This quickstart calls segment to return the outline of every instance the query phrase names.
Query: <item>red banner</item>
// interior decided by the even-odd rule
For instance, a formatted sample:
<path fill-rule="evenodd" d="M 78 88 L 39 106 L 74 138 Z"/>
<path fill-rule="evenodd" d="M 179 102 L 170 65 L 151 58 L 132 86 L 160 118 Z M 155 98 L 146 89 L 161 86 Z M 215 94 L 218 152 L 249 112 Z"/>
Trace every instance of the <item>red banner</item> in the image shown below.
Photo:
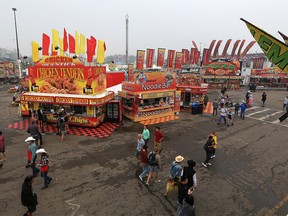
<path fill-rule="evenodd" d="M 134 71 L 134 67 L 133 64 L 129 64 L 128 67 L 128 82 L 134 82 L 134 73 L 133 75 Z"/>
<path fill-rule="evenodd" d="M 175 65 L 175 69 L 181 69 L 182 67 L 182 61 L 183 53 L 181 52 L 176 52 Z"/>
<path fill-rule="evenodd" d="M 227 54 L 227 51 L 229 47 L 232 40 L 233 39 L 229 39 L 229 41 L 228 39 L 223 50 L 222 54 L 222 58 L 225 58 Z"/>
<path fill-rule="evenodd" d="M 155 49 L 147 49 L 146 64 L 146 68 L 151 68 L 153 67 L 153 63 L 154 57 Z"/>
<path fill-rule="evenodd" d="M 184 64 L 184 65 L 189 63 L 189 50 L 187 49 L 182 49 L 183 56 L 182 57 L 182 64 Z"/>
<path fill-rule="evenodd" d="M 204 48 L 202 58 L 202 65 L 204 66 L 210 63 L 210 59 L 211 51 L 212 50 Z"/>
<path fill-rule="evenodd" d="M 200 51 L 199 51 L 195 48 L 191 48 L 190 63 L 191 64 L 198 64 L 199 62 L 200 55 Z"/>
<path fill-rule="evenodd" d="M 47 35 L 43 33 L 42 38 L 42 55 L 47 55 L 48 57 L 49 53 L 50 41 L 50 37 Z"/>
<path fill-rule="evenodd" d="M 176 112 L 180 112 L 180 108 L 181 96 L 181 90 L 178 90 L 176 91 L 175 92 L 174 108 L 175 113 Z"/>
<path fill-rule="evenodd" d="M 162 67 L 164 66 L 165 56 L 165 48 L 158 48 L 157 61 L 157 65 L 158 67 Z"/>
<path fill-rule="evenodd" d="M 214 50 L 213 56 L 211 57 L 216 58 L 218 58 L 219 54 L 218 56 L 218 51 L 220 46 L 222 42 L 222 40 L 219 40 L 216 45 L 215 49 Z"/>
<path fill-rule="evenodd" d="M 174 65 L 175 51 L 176 50 L 168 50 L 168 58 L 167 67 L 170 68 L 174 68 L 173 65 L 174 67 L 173 63 Z"/>
<path fill-rule="evenodd" d="M 144 61 L 145 51 L 143 50 L 137 50 L 136 64 L 136 68 L 139 70 L 143 70 L 144 66 Z"/>
<path fill-rule="evenodd" d="M 241 40 L 237 40 L 234 44 L 233 47 L 230 57 L 231 58 L 233 58 L 236 52 L 236 50 Z"/>

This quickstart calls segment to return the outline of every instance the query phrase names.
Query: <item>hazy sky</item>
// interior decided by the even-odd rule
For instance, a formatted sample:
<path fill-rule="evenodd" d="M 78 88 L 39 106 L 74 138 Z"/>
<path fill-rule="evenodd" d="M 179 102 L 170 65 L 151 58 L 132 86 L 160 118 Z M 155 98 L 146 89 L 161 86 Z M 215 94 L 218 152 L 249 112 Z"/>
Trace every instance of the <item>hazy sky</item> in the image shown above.
<path fill-rule="evenodd" d="M 288 20 L 287 16 L 288 0 L 282 0 L 206 0 L 147 0 L 143 1 L 137 0 L 51 0 L 47 1 L 37 0 L 0 0 L 0 47 L 10 49 L 16 49 L 16 41 L 14 19 L 12 7 L 18 8 L 16 12 L 20 53 L 24 55 L 31 55 L 31 41 L 37 41 L 41 47 L 42 32 L 52 36 L 51 28 L 58 29 L 62 38 L 64 26 L 67 32 L 74 35 L 76 30 L 87 37 L 91 35 L 98 39 L 105 40 L 107 48 L 106 55 L 117 54 L 125 54 L 125 15 L 129 14 L 129 55 L 136 55 L 136 49 L 159 48 L 173 49 L 180 51 L 184 48 L 190 49 L 192 39 L 200 46 L 208 47 L 212 39 L 223 40 L 220 50 L 224 47 L 224 42 L 231 38 L 232 42 L 228 51 L 230 51 L 234 42 L 238 39 L 246 39 L 245 46 L 253 39 L 244 22 L 240 21 L 241 17 L 247 20 L 277 37 L 281 38 L 277 32 L 279 30 L 288 35 Z M 256 43 L 250 52 L 261 51 Z"/>

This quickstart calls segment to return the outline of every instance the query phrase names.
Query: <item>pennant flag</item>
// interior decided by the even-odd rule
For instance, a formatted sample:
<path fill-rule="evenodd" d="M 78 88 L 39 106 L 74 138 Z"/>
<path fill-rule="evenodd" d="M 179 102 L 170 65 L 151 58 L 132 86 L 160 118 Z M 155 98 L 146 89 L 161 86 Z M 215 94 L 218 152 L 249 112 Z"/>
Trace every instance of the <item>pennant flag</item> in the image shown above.
<path fill-rule="evenodd" d="M 168 50 L 168 58 L 167 56 L 168 60 L 167 59 L 168 63 L 167 61 L 167 67 L 170 68 L 174 68 L 174 62 L 175 54 L 175 50 Z"/>
<path fill-rule="evenodd" d="M 80 55 L 80 38 L 78 33 L 76 30 L 75 35 L 75 53 L 78 55 Z"/>
<path fill-rule="evenodd" d="M 214 51 L 212 58 L 218 58 L 218 51 L 220 46 L 222 42 L 222 40 L 219 40 L 217 43 L 215 48 Z"/>
<path fill-rule="evenodd" d="M 233 58 L 235 54 L 237 48 L 241 40 L 238 40 L 234 43 L 230 57 L 231 58 Z"/>
<path fill-rule="evenodd" d="M 58 47 L 59 39 L 59 32 L 57 30 L 53 29 L 52 30 L 52 55 L 56 55 L 58 54 L 58 50 L 55 49 L 55 47 Z"/>
<path fill-rule="evenodd" d="M 278 32 L 281 36 L 285 42 L 287 45 L 288 43 L 288 37 L 279 31 Z"/>
<path fill-rule="evenodd" d="M 211 53 L 213 49 L 216 42 L 216 40 L 213 40 L 210 44 L 209 49 Z"/>
<path fill-rule="evenodd" d="M 153 67 L 153 63 L 154 57 L 155 49 L 147 49 L 146 60 L 146 68 L 151 68 Z"/>
<path fill-rule="evenodd" d="M 176 52 L 175 65 L 175 69 L 181 69 L 182 67 L 182 61 L 183 53 L 181 52 Z"/>
<path fill-rule="evenodd" d="M 93 50 L 92 54 L 95 55 L 97 43 L 97 40 L 92 36 L 90 36 L 90 40 L 93 44 L 93 49 L 91 50 Z M 105 46 L 106 48 L 106 45 Z M 104 50 L 105 52 L 105 49 Z"/>
<path fill-rule="evenodd" d="M 63 49 L 65 53 L 68 49 L 68 41 L 66 29 L 64 28 L 63 43 Z"/>
<path fill-rule="evenodd" d="M 59 55 L 61 56 L 65 56 L 65 53 L 63 49 L 64 48 L 64 44 L 62 43 L 64 43 L 63 39 L 59 37 Z"/>
<path fill-rule="evenodd" d="M 93 61 L 93 57 L 95 53 L 95 48 L 93 51 L 94 46 L 94 42 L 91 40 L 87 38 L 86 40 L 87 40 L 87 62 L 91 62 Z"/>
<path fill-rule="evenodd" d="M 227 51 L 229 47 L 232 40 L 233 39 L 229 39 L 229 41 L 228 39 L 224 47 L 222 54 L 222 58 L 225 58 L 227 54 Z"/>
<path fill-rule="evenodd" d="M 252 35 L 258 44 L 269 60 L 286 73 L 288 74 L 288 45 L 279 40 L 266 32 L 245 20 L 241 18 L 241 20 L 245 22 Z"/>
<path fill-rule="evenodd" d="M 97 57 L 97 63 L 103 64 L 105 59 L 104 55 L 105 49 L 104 44 L 106 43 L 102 40 L 98 40 L 98 44 Z"/>
<path fill-rule="evenodd" d="M 194 40 L 193 39 L 192 43 L 195 49 L 196 48 L 198 50 L 197 44 L 196 44 Z"/>
<path fill-rule="evenodd" d="M 86 40 L 85 36 L 82 34 L 80 34 L 80 53 L 81 55 L 85 54 Z"/>
<path fill-rule="evenodd" d="M 70 53 L 75 53 L 75 38 L 71 35 L 70 34 L 68 35 L 69 41 L 69 53 L 72 54 Z"/>
<path fill-rule="evenodd" d="M 47 35 L 43 33 L 42 36 L 42 55 L 44 56 L 48 56 L 49 54 L 50 41 L 50 37 Z"/>
<path fill-rule="evenodd" d="M 144 62 L 145 50 L 137 50 L 136 63 L 136 68 L 139 70 L 143 70 L 144 66 Z M 98 45 L 99 47 L 99 44 Z"/>
<path fill-rule="evenodd" d="M 39 55 L 39 44 L 37 42 L 33 41 L 32 42 L 32 61 L 34 62 L 38 62 L 40 58 Z"/>
<path fill-rule="evenodd" d="M 256 42 L 257 41 L 251 41 L 244 50 L 243 53 L 240 54 L 240 58 L 243 58 L 248 52 Z"/>
<path fill-rule="evenodd" d="M 158 67 L 162 67 L 164 66 L 165 56 L 165 48 L 158 48 L 157 61 L 157 65 Z"/>
<path fill-rule="evenodd" d="M 242 41 L 238 50 L 237 56 L 235 57 L 240 58 L 241 51 L 243 47 L 245 42 L 246 42 L 246 40 L 242 40 Z"/>

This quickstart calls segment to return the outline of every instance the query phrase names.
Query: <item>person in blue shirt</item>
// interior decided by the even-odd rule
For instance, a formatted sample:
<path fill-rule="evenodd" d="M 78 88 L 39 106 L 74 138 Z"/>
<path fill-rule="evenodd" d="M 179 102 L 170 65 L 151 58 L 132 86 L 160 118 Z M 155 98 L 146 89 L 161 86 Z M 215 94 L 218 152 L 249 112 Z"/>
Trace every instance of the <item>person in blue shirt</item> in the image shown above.
<path fill-rule="evenodd" d="M 241 117 L 244 121 L 245 116 L 246 106 L 246 104 L 244 100 L 240 106 L 241 111 L 240 115 L 240 119 Z"/>

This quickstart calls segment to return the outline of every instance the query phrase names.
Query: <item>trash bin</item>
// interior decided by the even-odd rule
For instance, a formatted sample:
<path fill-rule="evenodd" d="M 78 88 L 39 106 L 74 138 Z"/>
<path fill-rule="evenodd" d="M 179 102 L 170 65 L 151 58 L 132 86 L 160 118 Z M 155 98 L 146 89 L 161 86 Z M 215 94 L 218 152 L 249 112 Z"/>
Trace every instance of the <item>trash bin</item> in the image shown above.
<path fill-rule="evenodd" d="M 203 112 L 203 103 L 199 103 L 198 105 L 198 109 L 197 110 L 198 114 L 202 114 Z"/>
<path fill-rule="evenodd" d="M 191 112 L 193 115 L 198 114 L 198 103 L 194 102 L 192 103 Z"/>

